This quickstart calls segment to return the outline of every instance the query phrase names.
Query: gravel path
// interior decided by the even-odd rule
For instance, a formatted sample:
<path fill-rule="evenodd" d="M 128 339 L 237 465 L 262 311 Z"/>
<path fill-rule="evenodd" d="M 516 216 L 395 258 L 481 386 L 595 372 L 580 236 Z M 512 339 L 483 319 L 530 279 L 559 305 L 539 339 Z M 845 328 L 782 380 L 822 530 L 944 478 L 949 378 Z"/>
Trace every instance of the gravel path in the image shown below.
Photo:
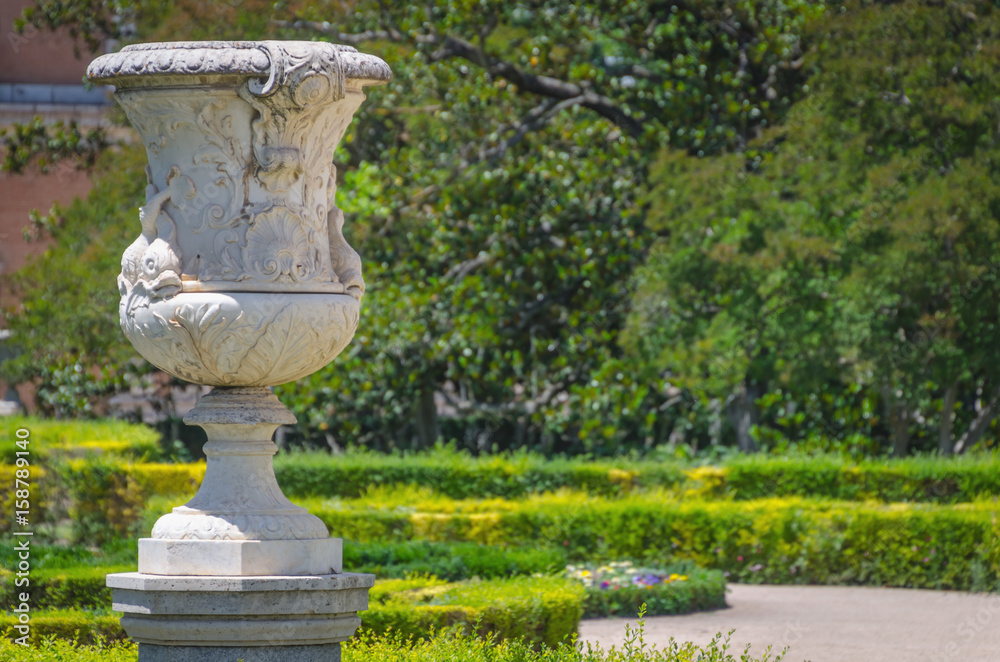
<path fill-rule="evenodd" d="M 837 587 L 730 585 L 727 609 L 681 616 L 647 617 L 645 641 L 662 646 L 670 639 L 706 644 L 715 633 L 736 629 L 730 642 L 741 651 L 748 642 L 753 653 L 760 656 L 769 644 L 778 650 L 788 647 L 787 662 L 1000 662 L 1000 595 L 903 589 Z M 608 646 L 622 643 L 625 624 L 635 619 L 590 619 L 580 623 L 580 639 Z"/>

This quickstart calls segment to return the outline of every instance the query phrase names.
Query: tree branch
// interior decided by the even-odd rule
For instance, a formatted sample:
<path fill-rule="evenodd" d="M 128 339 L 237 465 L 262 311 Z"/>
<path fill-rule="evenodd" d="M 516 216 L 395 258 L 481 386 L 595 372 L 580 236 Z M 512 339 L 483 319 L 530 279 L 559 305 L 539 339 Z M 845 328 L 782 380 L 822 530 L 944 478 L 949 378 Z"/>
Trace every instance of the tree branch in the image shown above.
<path fill-rule="evenodd" d="M 495 404 L 480 403 L 466 399 L 457 399 L 452 393 L 445 389 L 438 390 L 447 403 L 453 407 L 459 412 L 477 412 L 495 415 L 521 411 L 530 415 L 546 404 L 563 390 L 563 383 L 551 384 L 538 396 L 524 401 L 513 401 L 501 404 Z"/>
<path fill-rule="evenodd" d="M 531 74 L 506 61 L 491 56 L 470 42 L 457 37 L 435 33 L 429 34 L 404 35 L 394 26 L 382 31 L 370 31 L 354 34 L 340 32 L 331 23 L 311 21 L 275 21 L 271 25 L 294 29 L 305 29 L 328 35 L 345 44 L 356 44 L 370 40 L 407 41 L 439 47 L 429 57 L 434 62 L 452 58 L 459 58 L 481 66 L 492 76 L 503 79 L 517 86 L 519 90 L 558 100 L 579 99 L 573 104 L 588 108 L 622 128 L 634 137 L 640 137 L 643 131 L 643 125 L 608 98 L 574 83 L 547 76 Z"/>

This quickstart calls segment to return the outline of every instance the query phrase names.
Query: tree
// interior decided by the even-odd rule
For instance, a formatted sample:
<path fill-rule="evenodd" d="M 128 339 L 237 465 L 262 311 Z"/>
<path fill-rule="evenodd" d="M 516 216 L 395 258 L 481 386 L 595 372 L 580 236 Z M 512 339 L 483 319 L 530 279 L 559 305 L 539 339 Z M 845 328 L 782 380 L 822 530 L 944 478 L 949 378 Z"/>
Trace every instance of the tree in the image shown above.
<path fill-rule="evenodd" d="M 649 437 L 661 395 L 635 381 L 627 388 L 640 410 L 621 413 L 618 374 L 623 374 L 618 334 L 628 310 L 631 276 L 648 245 L 637 195 L 644 186 L 647 165 L 663 143 L 706 154 L 744 144 L 789 106 L 801 81 L 799 36 L 808 18 L 820 12 L 808 2 L 673 3 L 648 1 L 572 3 L 562 0 L 519 3 L 442 0 L 425 4 L 351 2 L 348 11 L 338 5 L 291 3 L 100 2 L 52 3 L 40 0 L 26 19 L 40 27 L 71 26 L 82 39 L 317 38 L 355 44 L 388 60 L 396 75 L 390 86 L 372 91 L 337 159 L 350 238 L 364 258 L 369 287 L 360 334 L 346 355 L 310 379 L 282 389 L 299 415 L 304 436 L 368 443 L 381 448 L 427 444 L 439 429 L 448 438 L 477 438 L 484 449 L 492 443 L 609 452 Z M 454 418 L 437 422 L 437 410 L 448 407 Z"/>
<path fill-rule="evenodd" d="M 998 106 L 989 48 L 1000 26 L 1000 16 L 988 2 L 938 3 L 910 1 L 898 3 L 848 3 L 843 11 L 812 23 L 803 38 L 812 45 L 802 65 L 811 72 L 807 95 L 792 108 L 782 124 L 768 130 L 745 151 L 703 160 L 670 152 L 661 161 L 650 200 L 650 227 L 665 236 L 652 251 L 631 325 L 636 350 L 710 396 L 742 404 L 751 384 L 799 403 L 836 399 L 856 387 L 883 406 L 877 431 L 896 455 L 905 455 L 916 440 L 924 449 L 961 450 L 979 439 L 997 413 L 996 358 L 998 221 L 1000 190 L 996 187 Z M 966 431 L 953 442 L 955 425 Z M 642 313 L 657 307 L 661 318 Z"/>

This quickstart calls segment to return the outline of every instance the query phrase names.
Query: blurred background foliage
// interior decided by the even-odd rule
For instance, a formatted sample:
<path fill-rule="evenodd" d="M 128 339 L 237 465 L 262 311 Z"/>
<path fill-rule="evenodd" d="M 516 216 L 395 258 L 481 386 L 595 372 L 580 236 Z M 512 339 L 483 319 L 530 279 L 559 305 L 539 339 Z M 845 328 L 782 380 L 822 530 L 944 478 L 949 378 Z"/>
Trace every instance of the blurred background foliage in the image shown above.
<path fill-rule="evenodd" d="M 309 378 L 276 389 L 299 419 L 290 444 L 420 450 L 442 439 L 478 453 L 526 447 L 545 453 L 612 455 L 632 451 L 682 456 L 791 448 L 865 455 L 919 451 L 959 452 L 992 445 L 1000 389 L 997 350 L 1000 191 L 997 182 L 1000 93 L 994 72 L 1000 16 L 990 2 L 854 1 L 833 5 L 788 0 L 665 2 L 434 0 L 418 4 L 387 1 L 35 0 L 20 26 L 69 27 L 81 45 L 173 39 L 313 39 L 347 43 L 386 59 L 395 73 L 391 84 L 371 90 L 336 157 L 349 239 L 363 257 L 368 288 L 358 334 L 343 356 Z M 144 181 L 141 149 L 73 136 L 46 142 L 36 128 L 19 146 L 18 161 L 84 158 L 94 162 L 97 185 L 88 199 L 32 219 L 34 231 L 54 237 L 52 248 L 10 279 L 24 305 L 6 313 L 22 354 L 2 367 L 7 378 L 37 382 L 44 411 L 61 416 L 89 415 L 95 400 L 123 388 L 149 370 L 119 334 L 114 283 L 121 252 L 135 234 Z"/>

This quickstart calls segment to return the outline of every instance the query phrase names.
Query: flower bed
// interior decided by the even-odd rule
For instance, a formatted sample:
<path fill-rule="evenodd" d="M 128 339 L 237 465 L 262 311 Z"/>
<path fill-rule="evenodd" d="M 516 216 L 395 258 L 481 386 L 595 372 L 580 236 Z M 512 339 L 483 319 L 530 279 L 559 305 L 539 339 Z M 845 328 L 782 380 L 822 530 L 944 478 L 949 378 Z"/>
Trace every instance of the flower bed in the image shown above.
<path fill-rule="evenodd" d="M 617 561 L 602 565 L 567 566 L 566 575 L 585 586 L 584 617 L 634 616 L 645 603 L 648 615 L 668 615 L 688 613 L 695 611 L 725 607 L 725 580 L 721 571 L 700 569 L 689 563 L 663 568 L 639 567 L 628 561 Z"/>

